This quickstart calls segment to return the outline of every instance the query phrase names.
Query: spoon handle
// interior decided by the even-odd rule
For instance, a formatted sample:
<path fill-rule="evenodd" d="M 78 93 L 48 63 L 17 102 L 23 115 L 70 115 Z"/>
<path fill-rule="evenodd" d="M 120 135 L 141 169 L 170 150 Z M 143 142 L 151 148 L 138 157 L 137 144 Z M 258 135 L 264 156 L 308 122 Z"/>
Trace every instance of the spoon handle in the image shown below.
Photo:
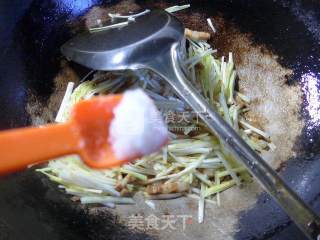
<path fill-rule="evenodd" d="M 77 131 L 73 127 L 71 123 L 64 124 L 53 124 L 42 127 L 29 127 L 11 130 L 7 130 L 0 133 L 0 174 L 7 174 L 25 168 L 29 165 L 44 162 L 56 157 L 68 154 L 76 153 L 79 141 L 77 135 Z"/>
<path fill-rule="evenodd" d="M 179 64 L 179 59 L 177 46 L 173 46 L 164 59 L 164 55 L 161 56 L 162 61 L 157 61 L 157 59 L 147 67 L 149 67 L 160 75 L 174 88 L 178 95 L 187 102 L 190 106 L 206 124 L 209 128 L 225 145 L 232 154 L 244 164 L 249 171 L 260 183 L 264 188 L 280 205 L 303 232 L 311 239 L 317 239 L 320 232 L 320 222 L 319 218 L 277 174 L 255 151 L 251 149 L 229 124 L 224 121 L 220 116 L 196 89 L 192 85 L 185 76 Z"/>

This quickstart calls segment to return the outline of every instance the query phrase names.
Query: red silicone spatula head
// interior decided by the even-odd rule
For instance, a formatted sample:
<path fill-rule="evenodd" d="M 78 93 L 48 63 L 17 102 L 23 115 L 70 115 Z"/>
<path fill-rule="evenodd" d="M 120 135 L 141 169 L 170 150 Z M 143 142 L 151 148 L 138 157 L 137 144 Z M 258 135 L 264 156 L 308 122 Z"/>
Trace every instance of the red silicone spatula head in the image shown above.
<path fill-rule="evenodd" d="M 113 112 L 114 108 L 118 105 L 122 97 L 121 95 L 111 95 L 104 97 L 98 97 L 85 101 L 79 102 L 73 109 L 71 116 L 71 122 L 75 125 L 79 132 L 80 142 L 80 147 L 79 154 L 84 162 L 91 167 L 96 168 L 106 168 L 119 165 L 129 160 L 130 159 L 118 159 L 116 158 L 108 140 L 110 124 L 114 116 Z"/>

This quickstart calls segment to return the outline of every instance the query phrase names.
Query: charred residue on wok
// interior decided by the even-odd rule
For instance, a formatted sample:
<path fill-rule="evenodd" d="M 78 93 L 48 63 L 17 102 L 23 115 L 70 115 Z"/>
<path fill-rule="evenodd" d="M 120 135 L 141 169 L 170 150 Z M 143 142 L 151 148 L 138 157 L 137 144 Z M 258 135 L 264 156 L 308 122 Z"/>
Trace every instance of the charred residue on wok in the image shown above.
<path fill-rule="evenodd" d="M 320 140 L 319 108 L 318 103 L 320 99 L 319 92 L 319 76 L 320 60 L 319 56 L 320 36 L 319 31 L 320 21 L 320 17 L 315 10 L 319 8 L 319 2 L 315 1 L 304 1 L 296 0 L 290 1 L 284 0 L 274 1 L 261 0 L 263 1 L 254 1 L 244 5 L 242 1 L 217 1 L 217 4 L 207 4 L 210 11 L 223 11 L 224 18 L 237 24 L 241 32 L 252 33 L 252 38 L 256 44 L 263 44 L 279 56 L 278 61 L 284 66 L 292 70 L 293 74 L 289 76 L 287 83 L 301 86 L 301 90 L 303 102 L 299 109 L 300 113 L 304 120 L 304 127 L 295 147 L 300 153 L 309 155 L 319 152 L 320 146 Z M 209 1 L 201 1 L 207 3 Z"/>
<path fill-rule="evenodd" d="M 46 103 L 43 103 L 43 101 L 39 100 L 33 92 L 29 92 L 29 101 L 27 105 L 27 110 L 31 116 L 32 124 L 35 125 L 50 123 L 54 122 L 55 118 L 65 92 L 66 87 L 68 82 L 73 82 L 78 85 L 79 81 L 79 77 L 73 68 L 71 68 L 67 62 L 63 60 L 60 65 L 61 65 L 61 69 L 58 73 L 54 79 L 53 84 L 54 82 L 54 88 L 53 92 L 48 99 Z"/>
<path fill-rule="evenodd" d="M 300 135 L 303 127 L 303 123 L 300 116 L 300 109 L 302 102 L 302 98 L 299 85 L 290 85 L 286 84 L 288 78 L 293 74 L 292 70 L 282 66 L 278 60 L 278 56 L 264 46 L 253 43 L 250 34 L 245 34 L 236 29 L 234 25 L 226 22 L 220 17 L 216 17 L 215 20 L 217 26 L 218 32 L 213 38 L 213 45 L 222 50 L 224 56 L 229 50 L 234 53 L 236 67 L 239 79 L 238 83 L 240 91 L 247 95 L 251 100 L 250 106 L 250 111 L 247 115 L 248 119 L 254 124 L 259 125 L 271 136 L 271 139 L 277 147 L 274 153 L 270 152 L 264 152 L 263 155 L 274 167 L 279 167 L 281 163 L 296 155 L 295 148 L 297 139 Z"/>

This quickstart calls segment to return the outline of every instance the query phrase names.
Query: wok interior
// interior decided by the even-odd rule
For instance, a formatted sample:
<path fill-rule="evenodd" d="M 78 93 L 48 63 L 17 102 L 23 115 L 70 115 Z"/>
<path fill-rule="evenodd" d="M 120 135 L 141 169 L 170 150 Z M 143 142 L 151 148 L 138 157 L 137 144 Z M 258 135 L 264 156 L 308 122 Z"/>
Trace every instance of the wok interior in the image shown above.
<path fill-rule="evenodd" d="M 317 183 L 316 173 L 309 171 L 310 165 L 304 164 L 306 155 L 317 152 L 317 126 L 305 100 L 312 89 L 312 85 L 302 82 L 307 78 L 307 83 L 317 77 L 309 74 L 315 72 L 318 62 L 309 57 L 316 53 L 315 29 L 308 28 L 295 12 L 282 1 L 276 4 L 264 2 L 247 4 L 240 1 L 232 2 L 218 1 L 214 4 L 206 1 L 191 2 L 192 8 L 175 14 L 188 27 L 193 30 L 208 31 L 206 18 L 211 16 L 218 31 L 213 37 L 211 44 L 218 49 L 219 56 L 226 55 L 230 51 L 234 52 L 236 65 L 239 76 L 238 88 L 258 99 L 252 106 L 255 115 L 251 116 L 253 120 L 274 133 L 273 137 L 278 149 L 274 156 L 266 156 L 274 167 L 278 167 L 290 158 L 296 158 L 293 162 L 302 167 L 299 172 L 295 166 L 286 168 L 285 176 L 293 181 L 292 185 L 305 199 L 312 200 L 317 193 L 317 185 L 307 192 L 308 183 L 299 181 L 299 177 L 311 183 Z M 209 239 L 214 235 L 216 240 L 231 236 L 241 239 L 247 239 L 255 235 L 260 239 L 298 232 L 276 205 L 264 194 L 259 195 L 261 190 L 257 184 L 253 183 L 241 189 L 234 188 L 224 194 L 222 206 L 208 205 L 204 224 L 197 224 L 197 201 L 186 199 L 156 202 L 156 211 L 151 209 L 137 196 L 138 203 L 134 208 L 122 206 L 113 211 L 100 208 L 86 208 L 75 204 L 53 184 L 30 171 L 3 179 L 0 186 L 1 192 L 0 208 L 4 214 L 3 226 L 5 234 L 14 239 L 21 239 L 22 235 L 14 230 L 9 230 L 11 226 L 26 230 L 30 237 L 40 238 L 49 232 L 52 239 L 81 237 L 85 239 L 104 239 L 106 234 L 124 238 L 164 238 L 175 239 L 180 237 Z M 38 124 L 52 121 L 61 101 L 67 82 L 72 80 L 78 82 L 89 70 L 63 60 L 59 53 L 59 46 L 72 35 L 82 30 L 84 24 L 89 25 L 94 23 L 97 18 L 107 17 L 108 12 L 125 13 L 141 9 L 158 7 L 163 8 L 177 3 L 141 1 L 122 1 L 112 4 L 106 3 L 101 7 L 97 6 L 79 11 L 74 6 L 72 15 L 66 16 L 56 11 L 57 5 L 40 9 L 41 1 L 33 1 L 17 25 L 13 44 L 18 44 L 21 51 L 18 55 L 26 62 L 20 63 L 25 67 L 17 67 L 13 57 L 8 57 L 7 61 L 8 69 L 19 69 L 26 74 L 18 79 L 17 73 L 11 74 L 9 78 L 14 79 L 9 87 L 10 92 L 1 95 L 9 97 L 3 102 L 6 117 L 2 122 L 2 128 L 33 123 Z M 146 216 L 154 214 L 160 217 L 169 214 L 176 215 L 192 214 L 193 223 L 183 232 L 181 225 L 177 226 L 177 230 L 156 232 L 134 233 L 128 228 L 128 216 L 139 214 Z M 49 18 L 43 26 L 33 30 L 34 25 L 41 22 L 44 16 Z M 313 169 L 319 161 L 316 154 L 310 161 Z M 18 211 L 25 217 L 17 221 Z M 306 47 L 303 53 L 299 50 L 302 44 Z M 58 16 L 58 20 L 50 20 L 51 16 Z M 292 179 L 290 171 L 294 172 L 296 179 Z M 8 98 L 13 105 L 8 109 Z M 121 226 L 116 226 L 114 222 L 122 222 Z M 23 220 L 29 220 L 25 226 Z M 253 224 L 255 220 L 262 224 Z"/>

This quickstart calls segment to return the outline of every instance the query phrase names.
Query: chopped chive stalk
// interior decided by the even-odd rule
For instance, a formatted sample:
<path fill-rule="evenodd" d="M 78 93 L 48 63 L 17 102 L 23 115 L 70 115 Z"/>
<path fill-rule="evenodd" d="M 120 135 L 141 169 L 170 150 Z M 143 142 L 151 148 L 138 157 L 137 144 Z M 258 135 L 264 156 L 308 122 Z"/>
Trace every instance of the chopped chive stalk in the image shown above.
<path fill-rule="evenodd" d="M 208 180 L 207 176 L 202 174 L 198 171 L 195 171 L 194 174 L 197 178 L 207 185 L 210 186 L 214 184 L 209 180 Z"/>
<path fill-rule="evenodd" d="M 200 197 L 200 191 L 199 194 L 187 194 L 186 196 L 190 198 L 195 199 L 199 201 Z M 217 205 L 217 202 L 211 199 L 205 199 L 205 204 L 208 203 L 212 204 Z"/>
<path fill-rule="evenodd" d="M 131 198 L 118 197 L 102 196 L 87 196 L 85 197 L 81 197 L 80 199 L 81 203 L 85 204 L 96 203 L 108 203 L 125 204 L 135 204 L 134 200 Z"/>
<path fill-rule="evenodd" d="M 201 189 L 199 202 L 198 211 L 198 222 L 201 223 L 202 223 L 204 219 L 204 215 L 205 201 L 205 196 L 206 188 L 204 184 L 202 182 L 201 184 Z"/>
<path fill-rule="evenodd" d="M 215 186 L 219 186 L 221 183 L 219 173 L 221 172 L 217 171 L 215 173 Z M 219 206 L 221 205 L 220 192 L 218 192 L 216 193 L 217 205 Z"/>
<path fill-rule="evenodd" d="M 233 70 L 229 80 L 228 91 L 228 104 L 232 104 L 234 101 L 233 97 L 234 95 L 234 88 L 235 86 L 236 72 L 234 71 Z"/>
<path fill-rule="evenodd" d="M 67 114 L 68 107 L 70 106 L 70 100 L 74 86 L 74 82 L 69 82 L 67 85 L 66 91 L 59 109 L 56 117 L 55 121 L 59 123 L 65 122 L 67 120 L 63 117 Z"/>
<path fill-rule="evenodd" d="M 165 11 L 170 12 L 168 13 L 172 13 L 186 9 L 190 7 L 190 4 L 185 4 L 187 5 L 178 5 L 166 8 Z"/>
<path fill-rule="evenodd" d="M 207 18 L 207 22 L 209 26 L 214 33 L 216 33 L 216 30 L 213 24 L 211 19 L 209 18 Z"/>
<path fill-rule="evenodd" d="M 236 183 L 238 186 L 242 183 L 241 182 L 239 178 L 235 172 L 233 170 L 228 162 L 227 162 L 222 154 L 223 153 L 218 152 L 216 153 L 220 159 L 223 163 L 225 167 L 230 174 L 232 178 Z"/>
<path fill-rule="evenodd" d="M 229 110 L 227 104 L 225 100 L 225 96 L 223 92 L 223 90 L 219 95 L 219 101 L 223 109 L 223 113 L 225 121 L 228 123 L 232 126 L 231 120 L 230 117 Z"/>
<path fill-rule="evenodd" d="M 193 172 L 202 162 L 206 155 L 204 155 L 200 157 L 198 161 L 188 164 L 190 165 L 183 170 L 178 173 L 174 174 L 169 177 L 170 178 L 169 182 L 173 182 L 174 181 L 180 177 L 190 172 Z"/>
<path fill-rule="evenodd" d="M 191 185 L 193 181 L 193 174 L 191 173 L 189 173 L 189 184 Z"/>
<path fill-rule="evenodd" d="M 123 173 L 130 174 L 136 178 L 141 180 L 145 182 L 148 180 L 146 175 L 144 175 L 140 173 L 135 172 L 127 169 L 121 168 L 120 172 L 121 171 Z"/>
<path fill-rule="evenodd" d="M 91 28 L 88 30 L 91 32 L 98 32 L 110 29 L 119 28 L 123 27 L 128 25 L 130 23 L 127 21 L 123 22 L 122 22 L 106 26 L 101 27 L 97 27 Z"/>
<path fill-rule="evenodd" d="M 232 116 L 233 120 L 233 127 L 236 132 L 240 131 L 239 130 L 239 125 L 238 120 L 239 112 L 238 108 L 239 109 L 238 107 L 234 107 L 233 110 Z"/>
<path fill-rule="evenodd" d="M 110 18 L 115 19 L 129 19 L 127 20 L 131 21 L 129 20 L 134 21 L 134 19 L 138 17 L 146 14 L 150 12 L 150 10 L 148 9 L 145 10 L 139 13 L 130 15 L 121 15 L 117 13 L 115 14 L 110 13 L 108 14 Z"/>
<path fill-rule="evenodd" d="M 193 58 L 189 59 L 185 62 L 186 65 L 190 65 L 189 66 L 188 68 L 189 68 L 193 67 L 203 59 L 207 57 L 211 57 L 209 56 L 217 51 L 213 49 L 208 49 L 206 50 L 202 53 L 199 55 L 194 56 Z"/>
<path fill-rule="evenodd" d="M 276 149 L 276 148 L 275 144 L 271 143 L 268 143 L 268 145 L 271 151 L 275 151 Z"/>
<path fill-rule="evenodd" d="M 239 92 L 236 92 L 237 96 L 239 96 L 240 99 L 247 103 L 250 103 L 250 98 L 243 94 Z"/>
<path fill-rule="evenodd" d="M 244 120 L 240 120 L 239 122 L 245 127 L 260 135 L 266 139 L 269 139 L 270 136 L 265 132 L 255 127 L 254 127 Z"/>
<path fill-rule="evenodd" d="M 221 192 L 237 184 L 236 183 L 234 180 L 230 180 L 228 181 L 222 182 L 222 183 L 211 187 L 207 189 L 205 193 L 205 197 L 207 197 L 214 194 Z"/>

